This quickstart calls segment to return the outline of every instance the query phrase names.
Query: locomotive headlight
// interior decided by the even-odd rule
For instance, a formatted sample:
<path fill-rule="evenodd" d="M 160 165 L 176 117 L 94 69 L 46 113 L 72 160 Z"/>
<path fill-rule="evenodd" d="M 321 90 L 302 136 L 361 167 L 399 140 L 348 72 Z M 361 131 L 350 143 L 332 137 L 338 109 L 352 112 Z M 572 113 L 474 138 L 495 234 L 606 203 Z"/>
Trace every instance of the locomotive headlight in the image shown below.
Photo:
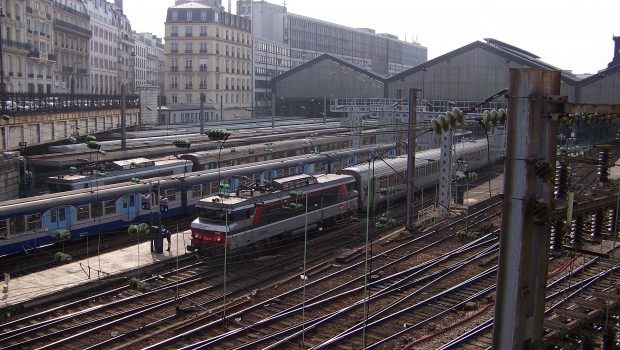
<path fill-rule="evenodd" d="M 216 239 L 217 242 L 220 242 L 221 241 L 221 237 L 219 236 L 217 236 Z"/>

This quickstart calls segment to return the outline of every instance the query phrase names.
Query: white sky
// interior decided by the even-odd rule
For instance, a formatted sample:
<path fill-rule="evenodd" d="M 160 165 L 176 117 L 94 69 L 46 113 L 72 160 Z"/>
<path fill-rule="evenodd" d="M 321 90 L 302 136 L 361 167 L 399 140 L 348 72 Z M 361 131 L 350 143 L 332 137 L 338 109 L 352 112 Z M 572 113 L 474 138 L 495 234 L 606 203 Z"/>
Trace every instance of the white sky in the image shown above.
<path fill-rule="evenodd" d="M 620 36 L 620 0 L 592 0 L 588 1 L 568 0 L 524 0 L 507 2 L 488 0 L 432 0 L 428 1 L 410 0 L 285 0 L 289 12 L 355 28 L 372 28 L 378 33 L 390 33 L 408 41 L 415 39 L 422 45 L 428 48 L 428 60 L 432 59 L 478 40 L 493 38 L 523 49 L 541 57 L 543 61 L 564 70 L 571 70 L 575 73 L 594 73 L 606 67 L 613 57 L 613 35 Z M 174 0 L 124 0 L 124 9 L 134 30 L 151 32 L 164 38 L 164 24 L 167 8 L 174 5 Z M 284 0 L 266 0 L 271 3 L 282 4 Z M 236 12 L 236 1 L 232 0 L 232 12 Z M 229 0 L 223 0 L 222 4 L 227 8 Z"/>

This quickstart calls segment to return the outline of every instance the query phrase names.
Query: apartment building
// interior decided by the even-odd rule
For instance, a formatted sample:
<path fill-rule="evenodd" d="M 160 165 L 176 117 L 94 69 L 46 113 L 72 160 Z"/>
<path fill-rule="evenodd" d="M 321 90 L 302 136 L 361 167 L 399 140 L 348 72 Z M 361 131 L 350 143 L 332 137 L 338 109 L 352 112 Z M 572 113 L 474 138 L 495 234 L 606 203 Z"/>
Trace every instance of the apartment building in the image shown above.
<path fill-rule="evenodd" d="M 215 108 L 215 120 L 232 119 L 252 107 L 251 36 L 251 22 L 249 18 L 235 15 L 224 11 L 220 0 L 187 1 L 177 0 L 175 6 L 168 8 L 165 26 L 165 81 L 166 101 L 168 105 L 200 103 L 200 97 L 204 94 L 206 104 Z"/>

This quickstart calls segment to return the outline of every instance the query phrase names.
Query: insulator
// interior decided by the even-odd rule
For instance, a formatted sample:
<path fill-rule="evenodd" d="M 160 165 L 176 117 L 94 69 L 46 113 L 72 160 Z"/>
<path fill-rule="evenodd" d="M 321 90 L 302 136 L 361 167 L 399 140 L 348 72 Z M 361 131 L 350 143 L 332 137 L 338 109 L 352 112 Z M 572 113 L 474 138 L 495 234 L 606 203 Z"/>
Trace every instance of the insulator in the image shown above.
<path fill-rule="evenodd" d="M 595 343 L 593 338 L 589 335 L 584 335 L 580 343 L 581 347 L 579 348 L 582 350 L 594 350 L 595 348 Z"/>
<path fill-rule="evenodd" d="M 564 223 L 560 220 L 554 220 L 551 226 L 551 250 L 555 252 L 560 252 L 562 249 L 563 240 L 565 229 Z"/>
<path fill-rule="evenodd" d="M 608 181 L 609 177 L 609 150 L 607 149 L 602 149 L 599 153 L 599 182 L 601 183 L 605 183 Z"/>
<path fill-rule="evenodd" d="M 603 233 L 607 231 L 608 223 L 607 221 L 606 210 L 602 208 L 596 210 L 594 216 L 593 214 L 592 232 L 591 236 L 592 240 L 596 241 L 600 241 Z"/>
<path fill-rule="evenodd" d="M 556 170 L 556 188 L 555 190 L 556 198 L 561 199 L 566 199 L 569 188 L 570 183 L 569 182 L 570 178 L 569 173 L 570 175 L 570 168 L 566 162 L 560 161 L 557 169 Z"/>
<path fill-rule="evenodd" d="M 545 182 L 552 180 L 554 173 L 554 172 L 548 162 L 538 161 L 535 165 L 535 174 Z"/>
<path fill-rule="evenodd" d="M 585 223 L 584 218 L 583 216 L 579 216 L 573 219 L 571 230 L 571 244 L 575 245 L 576 246 L 580 246 L 583 242 L 584 233 L 585 229 Z"/>
<path fill-rule="evenodd" d="M 609 228 L 609 234 L 613 236 L 615 239 L 617 227 L 618 228 L 619 228 L 618 221 L 619 218 L 617 217 L 618 213 L 617 209 L 615 207 L 607 213 L 610 215 L 608 216 Z"/>
<path fill-rule="evenodd" d="M 613 350 L 617 349 L 616 345 L 617 341 L 617 332 L 616 327 L 612 324 L 608 323 L 605 328 L 604 332 L 603 332 L 601 348 L 603 350 Z"/>

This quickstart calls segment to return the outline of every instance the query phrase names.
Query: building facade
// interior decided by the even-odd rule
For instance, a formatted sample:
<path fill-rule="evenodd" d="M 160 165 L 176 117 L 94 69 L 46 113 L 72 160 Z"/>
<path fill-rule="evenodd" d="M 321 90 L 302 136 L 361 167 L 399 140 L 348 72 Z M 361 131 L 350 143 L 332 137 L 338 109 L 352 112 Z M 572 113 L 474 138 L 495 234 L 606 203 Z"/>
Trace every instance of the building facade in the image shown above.
<path fill-rule="evenodd" d="M 206 104 L 215 108 L 215 120 L 232 119 L 252 106 L 251 43 L 251 22 L 249 18 L 234 15 L 224 11 L 220 0 L 209 1 L 176 1 L 176 5 L 168 9 L 165 25 L 165 88 L 167 105 L 199 103 L 202 95 Z"/>
<path fill-rule="evenodd" d="M 164 59 L 164 45 L 162 39 L 151 33 L 134 33 L 133 37 L 135 45 L 135 83 L 138 89 L 143 86 L 155 86 L 160 87 L 159 97 L 163 95 L 163 70 L 165 62 Z"/>
<path fill-rule="evenodd" d="M 270 82 L 271 78 L 288 70 L 299 66 L 326 53 L 355 65 L 370 72 L 384 76 L 394 75 L 425 62 L 427 58 L 427 48 L 417 43 L 402 41 L 393 35 L 376 33 L 374 30 L 365 28 L 352 28 L 311 18 L 288 12 L 286 6 L 272 4 L 264 1 L 238 0 L 236 14 L 252 18 L 253 28 L 253 57 L 254 104 L 257 115 L 269 115 L 272 111 Z"/>
<path fill-rule="evenodd" d="M 80 0 L 70 0 L 63 3 L 59 1 L 54 1 L 52 6 L 54 49 L 54 54 L 56 57 L 56 63 L 54 69 L 54 78 L 52 92 L 59 93 L 83 94 L 89 92 L 89 41 L 91 37 L 91 32 L 89 28 L 90 21 L 90 17 L 87 12 L 86 8 Z"/>

